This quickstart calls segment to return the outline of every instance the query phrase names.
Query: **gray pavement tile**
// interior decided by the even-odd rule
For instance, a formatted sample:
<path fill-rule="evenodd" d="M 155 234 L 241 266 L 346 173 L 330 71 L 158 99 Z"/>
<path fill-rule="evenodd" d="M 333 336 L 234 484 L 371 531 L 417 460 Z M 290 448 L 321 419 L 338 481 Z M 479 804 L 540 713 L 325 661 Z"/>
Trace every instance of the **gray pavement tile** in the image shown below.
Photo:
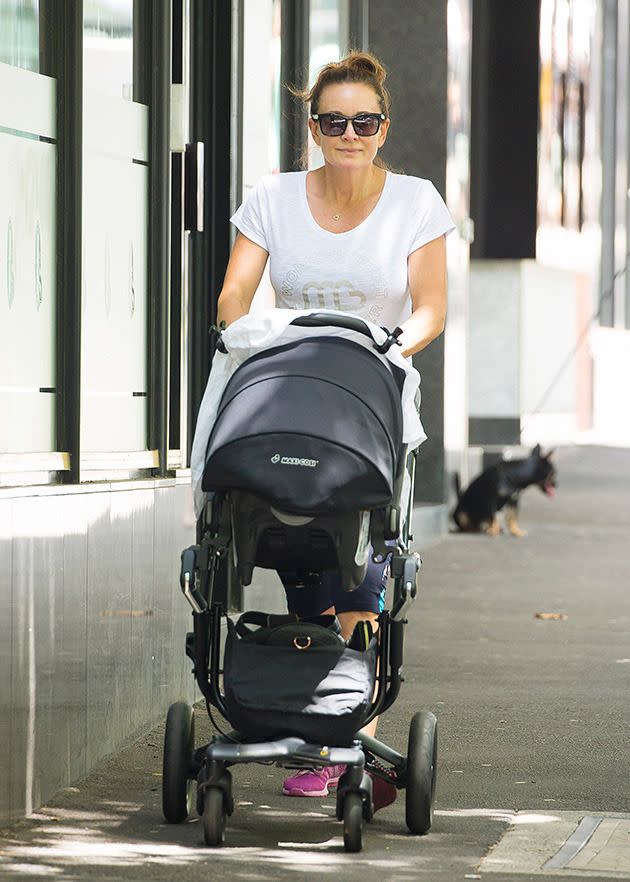
<path fill-rule="evenodd" d="M 381 720 L 379 736 L 404 752 L 409 720 L 415 709 L 435 710 L 440 726 L 440 753 L 434 829 L 424 838 L 405 834 L 403 799 L 381 812 L 364 833 L 365 850 L 357 856 L 343 853 L 332 800 L 290 800 L 280 795 L 281 770 L 252 765 L 235 771 L 236 814 L 228 822 L 226 847 L 215 851 L 204 848 L 197 819 L 176 827 L 164 825 L 160 809 L 161 727 L 106 762 L 77 786 L 61 792 L 42 812 L 5 831 L 0 838 L 0 878 L 75 880 L 172 880 L 184 874 L 192 881 L 214 877 L 249 880 L 305 877 L 396 880 L 424 878 L 441 882 L 477 877 L 518 882 L 540 879 L 540 868 L 513 866 L 513 872 L 487 872 L 482 861 L 497 843 L 505 843 L 527 814 L 560 816 L 620 814 L 628 810 L 630 607 L 628 596 L 630 560 L 630 450 L 575 447 L 557 451 L 559 488 L 552 502 L 533 489 L 524 494 L 520 521 L 530 534 L 524 538 L 451 535 L 424 550 L 421 595 L 410 615 L 405 660 L 406 683 L 394 708 Z M 595 865 L 559 871 L 565 880 L 587 879 L 595 873 Z M 624 832 L 616 826 L 617 861 L 625 861 Z M 566 619 L 540 620 L 538 612 L 562 612 Z M 624 870 L 598 870 L 613 878 L 627 878 Z M 532 825 L 531 842 L 536 849 L 536 825 Z"/>

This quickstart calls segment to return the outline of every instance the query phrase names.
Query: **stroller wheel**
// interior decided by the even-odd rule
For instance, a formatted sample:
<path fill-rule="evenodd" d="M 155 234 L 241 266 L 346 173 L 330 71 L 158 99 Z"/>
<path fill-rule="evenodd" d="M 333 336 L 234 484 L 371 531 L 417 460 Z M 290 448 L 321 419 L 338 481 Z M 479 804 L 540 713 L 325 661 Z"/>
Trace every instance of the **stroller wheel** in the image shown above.
<path fill-rule="evenodd" d="M 344 847 L 346 851 L 355 853 L 361 851 L 362 845 L 362 834 L 363 806 L 361 794 L 350 792 L 345 797 L 343 807 L 343 815 Z"/>
<path fill-rule="evenodd" d="M 219 846 L 223 844 L 225 832 L 226 814 L 224 804 L 224 795 L 222 789 L 215 787 L 208 787 L 205 792 L 204 797 L 203 821 L 204 839 L 207 846 Z"/>
<path fill-rule="evenodd" d="M 422 835 L 428 833 L 432 824 L 437 765 L 437 719 L 432 712 L 420 711 L 413 716 L 410 726 L 408 745 L 406 793 L 406 823 L 411 834 Z"/>
<path fill-rule="evenodd" d="M 164 741 L 163 764 L 162 797 L 163 814 L 168 823 L 181 823 L 188 817 L 192 809 L 193 782 L 189 777 L 190 763 L 194 749 L 194 720 L 193 709 L 185 702 L 177 702 L 170 706 L 167 717 Z"/>

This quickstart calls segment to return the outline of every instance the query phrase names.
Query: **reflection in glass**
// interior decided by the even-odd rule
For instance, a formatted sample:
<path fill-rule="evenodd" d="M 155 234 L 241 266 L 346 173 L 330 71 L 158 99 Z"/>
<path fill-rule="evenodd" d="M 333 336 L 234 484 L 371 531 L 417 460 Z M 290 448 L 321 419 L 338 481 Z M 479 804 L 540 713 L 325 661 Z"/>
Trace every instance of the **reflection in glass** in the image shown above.
<path fill-rule="evenodd" d="M 50 452 L 55 449 L 54 417 L 55 403 L 55 319 L 56 307 L 55 284 L 56 228 L 55 222 L 57 145 L 5 132 L 0 133 L 0 453 Z M 4 84 L 0 75 L 0 96 Z"/>
<path fill-rule="evenodd" d="M 0 0 L 0 62 L 39 73 L 39 0 Z"/>
<path fill-rule="evenodd" d="M 447 237 L 447 258 L 449 297 L 444 356 L 444 444 L 452 468 L 463 476 L 468 476 L 468 400 L 468 333 L 467 328 L 469 269 L 469 247 L 472 235 L 472 223 L 470 219 L 470 162 L 472 19 L 472 0 L 447 0 L 447 140 L 446 201 L 458 230 Z"/>
<path fill-rule="evenodd" d="M 338 61 L 348 50 L 349 0 L 311 0 L 309 26 L 309 86 L 312 86 L 320 70 L 328 63 Z M 321 151 L 314 142 L 309 132 L 308 145 L 308 168 L 316 168 L 324 163 Z"/>
<path fill-rule="evenodd" d="M 309 66 L 309 84 L 312 84 L 319 70 L 326 64 L 332 61 L 337 61 L 347 50 L 347 44 L 348 0 L 311 0 L 310 7 L 309 34 L 310 51 Z"/>
<path fill-rule="evenodd" d="M 242 175 L 240 192 L 244 201 L 261 176 L 271 173 L 278 173 L 280 165 L 281 75 L 281 0 L 243 0 L 244 31 L 243 36 L 243 54 Z M 267 267 L 254 299 L 252 309 L 274 305 L 273 291 L 269 282 Z"/>
<path fill-rule="evenodd" d="M 146 450 L 147 398 L 147 322 L 148 150 L 148 107 L 133 100 L 133 0 L 84 0 L 84 88 L 83 225 L 81 445 L 86 453 Z"/>
<path fill-rule="evenodd" d="M 541 7 L 541 29 L 540 46 L 541 60 L 540 93 L 539 178 L 538 212 L 540 224 L 553 224 L 581 231 L 587 222 L 596 220 L 599 194 L 589 184 L 595 177 L 587 174 L 597 163 L 597 134 L 594 130 L 593 110 L 596 91 L 593 87 L 591 66 L 596 8 L 594 1 L 543 0 Z"/>
<path fill-rule="evenodd" d="M 470 0 L 449 0 L 447 8 L 448 48 L 447 111 L 447 160 L 446 201 L 456 224 L 460 227 L 468 219 L 470 199 L 470 76 L 472 29 Z"/>
<path fill-rule="evenodd" d="M 243 98 L 243 143 L 242 188 L 243 198 L 263 175 L 278 172 L 280 161 L 280 85 L 281 5 L 280 0 L 244 0 Z"/>
<path fill-rule="evenodd" d="M 132 100 L 133 69 L 133 0 L 84 0 L 84 88 L 89 91 L 95 91 L 116 97 Z"/>

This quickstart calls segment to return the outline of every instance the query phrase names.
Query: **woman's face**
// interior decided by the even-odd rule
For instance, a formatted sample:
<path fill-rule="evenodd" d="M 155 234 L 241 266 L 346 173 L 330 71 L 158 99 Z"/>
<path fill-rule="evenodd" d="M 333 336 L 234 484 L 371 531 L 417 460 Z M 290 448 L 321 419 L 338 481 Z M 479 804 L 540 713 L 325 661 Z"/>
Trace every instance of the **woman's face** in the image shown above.
<path fill-rule="evenodd" d="M 326 163 L 339 168 L 348 169 L 369 166 L 377 155 L 378 150 L 385 141 L 390 119 L 383 120 L 377 133 L 371 136 L 360 136 L 356 134 L 351 123 L 347 124 L 344 134 L 339 136 L 326 136 L 322 134 L 318 122 L 309 118 L 309 127 L 314 140 L 321 149 Z M 334 112 L 346 117 L 352 117 L 364 112 L 381 113 L 377 94 L 371 86 L 363 83 L 343 82 L 326 86 L 321 93 L 317 112 L 321 114 Z"/>

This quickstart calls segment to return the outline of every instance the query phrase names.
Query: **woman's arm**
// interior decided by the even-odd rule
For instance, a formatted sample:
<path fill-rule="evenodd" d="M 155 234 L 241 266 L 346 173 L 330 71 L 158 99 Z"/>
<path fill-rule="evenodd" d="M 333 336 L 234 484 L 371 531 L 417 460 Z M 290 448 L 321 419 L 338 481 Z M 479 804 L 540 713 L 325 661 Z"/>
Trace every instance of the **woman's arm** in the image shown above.
<path fill-rule="evenodd" d="M 224 322 L 227 326 L 248 313 L 254 296 L 262 277 L 268 257 L 268 252 L 239 232 L 236 240 L 228 264 L 222 289 L 218 300 L 217 323 Z"/>
<path fill-rule="evenodd" d="M 403 332 L 401 339 L 403 356 L 409 356 L 423 349 L 444 330 L 447 300 L 446 253 L 445 236 L 441 236 L 409 254 L 408 262 L 408 275 L 412 304 L 412 315 L 401 325 Z"/>

